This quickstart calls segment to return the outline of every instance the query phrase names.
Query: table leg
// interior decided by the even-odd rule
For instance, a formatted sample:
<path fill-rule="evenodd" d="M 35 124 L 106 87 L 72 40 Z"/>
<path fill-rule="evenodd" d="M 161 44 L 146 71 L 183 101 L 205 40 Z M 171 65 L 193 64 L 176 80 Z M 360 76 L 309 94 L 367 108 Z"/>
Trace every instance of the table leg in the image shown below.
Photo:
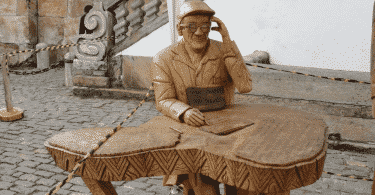
<path fill-rule="evenodd" d="M 241 189 L 237 189 L 235 186 L 231 186 L 226 184 L 224 184 L 224 195 L 258 195 L 256 192 L 249 191 Z M 264 193 L 258 194 L 261 195 L 290 195 L 290 190 L 289 192 L 276 193 L 272 193 L 262 194 Z"/>
<path fill-rule="evenodd" d="M 224 195 L 258 195 L 257 193 L 242 189 L 238 189 L 234 186 L 229 186 L 231 185 L 224 184 Z"/>
<path fill-rule="evenodd" d="M 188 179 L 186 181 L 185 179 L 182 183 L 183 187 L 183 195 L 195 195 L 195 193 L 192 186 L 191 187 L 190 183 Z"/>
<path fill-rule="evenodd" d="M 264 194 L 264 195 L 290 195 L 290 191 L 287 192 L 282 192 L 282 193 L 267 193 L 267 194 Z M 263 194 L 262 195 L 263 195 Z"/>
<path fill-rule="evenodd" d="M 82 178 L 87 187 L 88 187 L 93 195 L 117 195 L 117 194 L 113 186 L 110 181 L 100 181 L 88 178 Z"/>
<path fill-rule="evenodd" d="M 219 185 L 220 183 L 219 182 L 214 180 L 207 176 L 201 174 L 197 174 L 193 173 L 188 175 L 189 179 L 189 182 L 191 186 L 194 190 L 195 195 L 220 195 Z"/>

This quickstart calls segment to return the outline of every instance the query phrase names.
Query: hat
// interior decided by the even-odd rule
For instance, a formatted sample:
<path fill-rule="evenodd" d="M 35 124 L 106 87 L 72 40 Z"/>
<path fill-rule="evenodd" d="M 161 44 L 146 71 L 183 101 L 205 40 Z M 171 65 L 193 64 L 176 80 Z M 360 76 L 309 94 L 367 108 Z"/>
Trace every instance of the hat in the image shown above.
<path fill-rule="evenodd" d="M 178 23 L 176 24 L 180 24 L 182 20 L 185 16 L 196 14 L 204 14 L 211 15 L 211 16 L 215 14 L 215 11 L 210 8 L 205 2 L 197 0 L 192 0 L 194 1 L 189 1 L 185 2 L 181 5 L 179 14 L 177 15 Z"/>

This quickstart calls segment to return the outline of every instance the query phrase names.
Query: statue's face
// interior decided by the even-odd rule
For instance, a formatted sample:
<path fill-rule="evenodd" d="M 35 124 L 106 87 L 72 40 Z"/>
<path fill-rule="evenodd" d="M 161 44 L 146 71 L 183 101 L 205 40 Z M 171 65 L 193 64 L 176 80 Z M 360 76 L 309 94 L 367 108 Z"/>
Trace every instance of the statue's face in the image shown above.
<path fill-rule="evenodd" d="M 211 23 L 210 18 L 209 16 L 201 15 L 195 15 L 191 16 L 186 16 L 182 21 L 180 26 L 182 26 L 182 35 L 185 41 L 194 49 L 198 50 L 202 49 L 207 45 L 208 41 L 208 36 L 210 31 Z"/>

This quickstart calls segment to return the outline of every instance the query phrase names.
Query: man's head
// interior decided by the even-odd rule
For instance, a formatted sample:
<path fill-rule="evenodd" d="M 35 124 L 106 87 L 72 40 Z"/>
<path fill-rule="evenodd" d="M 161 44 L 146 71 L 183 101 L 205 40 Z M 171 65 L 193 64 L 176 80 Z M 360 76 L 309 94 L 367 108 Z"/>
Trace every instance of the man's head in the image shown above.
<path fill-rule="evenodd" d="M 193 49 L 201 49 L 205 47 L 208 41 L 208 36 L 210 31 L 211 23 L 211 17 L 216 13 L 210 8 L 209 8 L 207 4 L 201 1 L 190 1 L 184 3 L 180 8 L 180 12 L 178 16 L 177 15 L 178 21 L 177 28 L 179 36 L 183 36 L 185 41 L 193 47 Z"/>

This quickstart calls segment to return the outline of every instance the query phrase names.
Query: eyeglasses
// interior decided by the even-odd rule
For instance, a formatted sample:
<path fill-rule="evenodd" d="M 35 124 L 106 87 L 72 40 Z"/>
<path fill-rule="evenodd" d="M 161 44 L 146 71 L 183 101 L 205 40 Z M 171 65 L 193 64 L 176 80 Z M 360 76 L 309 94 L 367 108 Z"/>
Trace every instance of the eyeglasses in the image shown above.
<path fill-rule="evenodd" d="M 209 24 L 202 24 L 198 26 L 197 25 L 196 23 L 190 23 L 186 24 L 181 24 L 180 26 L 184 27 L 188 27 L 192 33 L 195 33 L 199 27 L 200 29 L 201 27 L 201 30 L 205 33 L 207 33 L 210 29 L 211 25 Z"/>

